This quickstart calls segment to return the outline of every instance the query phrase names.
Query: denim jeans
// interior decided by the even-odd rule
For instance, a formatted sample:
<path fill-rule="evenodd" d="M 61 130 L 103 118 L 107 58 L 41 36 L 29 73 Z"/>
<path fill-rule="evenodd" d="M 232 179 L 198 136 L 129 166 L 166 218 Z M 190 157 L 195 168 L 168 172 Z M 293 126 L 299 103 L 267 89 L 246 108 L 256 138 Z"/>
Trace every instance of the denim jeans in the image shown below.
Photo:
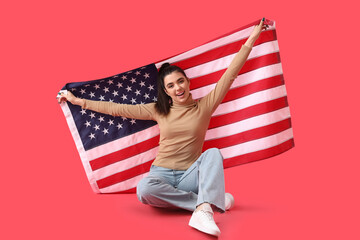
<path fill-rule="evenodd" d="M 205 202 L 210 203 L 216 211 L 225 212 L 225 190 L 223 164 L 223 157 L 218 149 L 213 148 L 206 151 L 186 170 L 175 170 L 152 165 L 148 176 L 142 179 L 137 186 L 137 194 L 138 198 L 142 203 L 157 207 L 172 208 L 182 208 L 193 212 L 197 206 Z"/>

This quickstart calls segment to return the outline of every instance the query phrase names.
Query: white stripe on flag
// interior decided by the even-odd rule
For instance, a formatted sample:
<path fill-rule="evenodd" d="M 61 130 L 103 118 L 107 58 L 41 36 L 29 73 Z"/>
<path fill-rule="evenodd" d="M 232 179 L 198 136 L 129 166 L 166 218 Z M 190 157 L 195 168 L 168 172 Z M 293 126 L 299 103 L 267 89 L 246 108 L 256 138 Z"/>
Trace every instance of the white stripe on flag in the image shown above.
<path fill-rule="evenodd" d="M 265 67 L 259 68 L 255 70 L 239 75 L 234 81 L 230 89 L 232 89 L 246 85 L 251 83 L 282 74 L 282 67 L 281 63 L 276 63 L 278 64 L 273 64 Z M 195 89 L 191 91 L 192 97 L 195 99 L 199 99 L 203 97 L 208 94 L 211 90 L 215 88 L 216 84 L 217 83 L 215 83 L 199 88 Z"/>
<path fill-rule="evenodd" d="M 142 142 L 146 140 L 150 139 L 158 135 L 159 135 L 159 129 L 158 125 L 156 125 L 136 133 L 108 143 L 104 144 L 100 147 L 96 147 L 87 151 L 88 157 L 88 161 L 90 161 L 111 153 L 116 152 L 118 151 Z"/>
<path fill-rule="evenodd" d="M 147 176 L 149 174 L 148 172 L 143 174 L 142 174 L 126 180 L 101 189 L 100 190 L 101 193 L 110 193 L 122 191 L 127 191 L 125 190 L 131 189 L 136 187 L 138 182 L 143 178 Z"/>
<path fill-rule="evenodd" d="M 94 177 L 98 180 L 109 176 L 119 172 L 127 170 L 152 160 L 154 159 L 158 151 L 158 146 L 149 150 L 133 156 L 124 160 L 114 163 L 98 169 L 94 172 Z"/>
<path fill-rule="evenodd" d="M 266 102 L 286 96 L 286 90 L 285 85 L 281 85 L 281 86 L 276 87 L 262 91 L 257 92 L 250 95 L 227 102 L 220 104 L 218 108 L 215 111 L 212 116 L 222 115 L 231 112 L 247 108 L 248 107 L 265 102 Z"/>
<path fill-rule="evenodd" d="M 247 38 L 251 33 L 254 27 L 255 26 L 252 26 L 234 33 L 216 40 L 200 46 L 173 57 L 160 62 L 156 64 L 156 68 L 160 68 L 163 63 L 168 62 L 172 63 L 188 59 L 203 53 L 215 48 L 219 47 Z M 275 29 L 275 24 L 274 26 L 270 26 L 267 31 L 271 31 Z"/>
<path fill-rule="evenodd" d="M 235 54 L 227 55 L 227 56 L 198 65 L 185 70 L 185 73 L 190 79 L 193 78 L 199 77 L 210 74 L 214 72 L 222 70 L 227 69 L 231 62 L 234 58 L 237 53 L 233 53 Z M 270 41 L 272 42 L 267 42 L 260 45 L 254 47 L 250 54 L 248 58 L 249 61 L 249 59 L 262 56 L 276 52 L 279 52 L 277 41 Z M 254 54 L 251 53 L 254 49 Z"/>
<path fill-rule="evenodd" d="M 279 48 L 277 39 L 272 41 L 267 42 L 254 46 L 252 49 L 247 60 L 252 59 L 263 56 L 269 54 L 279 52 Z"/>
<path fill-rule="evenodd" d="M 222 154 L 224 158 L 229 158 L 233 157 L 266 149 L 273 147 L 293 138 L 293 135 L 292 128 L 289 128 L 279 133 L 266 137 L 247 142 L 236 145 L 233 146 L 220 149 Z"/>
<path fill-rule="evenodd" d="M 210 129 L 206 132 L 205 140 L 216 139 L 233 135 L 250 130 L 265 126 L 281 121 L 285 119 L 290 118 L 290 111 L 288 107 L 287 107 L 268 113 L 260 115 L 240 121 L 230 124 L 216 128 Z"/>

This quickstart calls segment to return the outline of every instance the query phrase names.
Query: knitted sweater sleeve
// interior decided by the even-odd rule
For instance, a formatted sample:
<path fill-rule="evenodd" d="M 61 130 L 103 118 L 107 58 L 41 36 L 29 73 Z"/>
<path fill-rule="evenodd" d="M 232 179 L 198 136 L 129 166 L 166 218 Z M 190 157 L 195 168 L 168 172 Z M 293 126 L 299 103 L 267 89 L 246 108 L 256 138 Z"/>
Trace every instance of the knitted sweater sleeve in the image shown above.
<path fill-rule="evenodd" d="M 211 113 L 213 113 L 222 101 L 230 88 L 234 80 L 237 78 L 238 74 L 245 63 L 252 49 L 246 45 L 242 45 L 242 46 L 238 53 L 234 57 L 232 61 L 227 69 L 217 83 L 214 89 L 207 95 L 200 100 L 201 104 L 205 104 L 207 108 L 211 109 Z"/>
<path fill-rule="evenodd" d="M 95 101 L 86 99 L 81 106 L 83 109 L 87 109 L 98 112 L 114 116 L 121 116 L 129 118 L 144 120 L 152 120 L 156 121 L 156 114 L 155 103 L 141 104 L 132 105 L 128 104 L 122 104 L 110 102 L 102 101 Z"/>

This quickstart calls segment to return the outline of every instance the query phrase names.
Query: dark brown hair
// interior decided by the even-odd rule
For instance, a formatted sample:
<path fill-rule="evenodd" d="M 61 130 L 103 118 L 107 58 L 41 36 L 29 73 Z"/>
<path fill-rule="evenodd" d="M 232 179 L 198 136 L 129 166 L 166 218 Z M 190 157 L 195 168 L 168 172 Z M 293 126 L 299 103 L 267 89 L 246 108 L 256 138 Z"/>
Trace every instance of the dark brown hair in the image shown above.
<path fill-rule="evenodd" d="M 185 72 L 179 67 L 174 65 L 170 65 L 169 63 L 163 63 L 159 70 L 158 77 L 158 85 L 157 83 L 158 89 L 158 94 L 157 101 L 155 105 L 157 112 L 161 114 L 166 116 L 170 112 L 170 108 L 172 105 L 172 101 L 171 97 L 166 94 L 165 89 L 164 78 L 168 75 L 176 71 L 183 74 L 187 79 Z"/>

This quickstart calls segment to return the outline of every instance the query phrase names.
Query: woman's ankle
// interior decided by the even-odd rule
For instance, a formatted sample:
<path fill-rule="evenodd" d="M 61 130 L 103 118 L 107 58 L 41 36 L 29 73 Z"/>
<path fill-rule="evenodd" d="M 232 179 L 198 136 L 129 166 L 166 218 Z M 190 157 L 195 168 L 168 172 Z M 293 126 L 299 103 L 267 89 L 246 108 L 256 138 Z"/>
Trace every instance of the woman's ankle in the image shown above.
<path fill-rule="evenodd" d="M 196 207 L 195 211 L 204 210 L 202 209 L 206 208 L 210 207 L 211 209 L 211 205 L 209 203 L 205 202 L 203 203 L 202 203 Z"/>

